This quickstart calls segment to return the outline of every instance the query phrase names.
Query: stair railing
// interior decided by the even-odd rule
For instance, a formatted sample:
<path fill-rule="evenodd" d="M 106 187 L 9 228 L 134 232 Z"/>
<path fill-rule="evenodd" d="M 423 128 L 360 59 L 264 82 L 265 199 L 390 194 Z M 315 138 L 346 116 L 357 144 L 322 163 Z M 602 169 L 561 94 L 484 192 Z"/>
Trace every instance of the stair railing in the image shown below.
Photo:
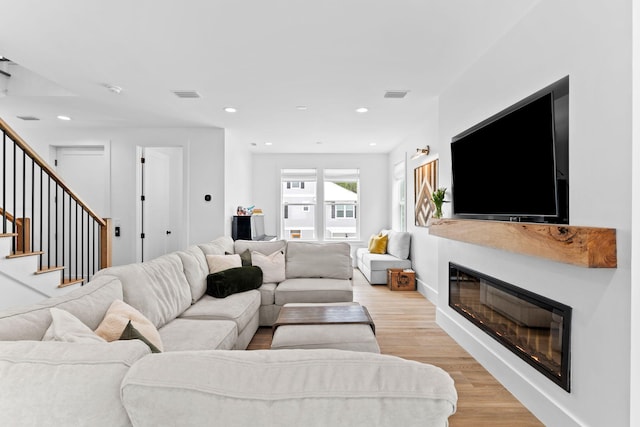
<path fill-rule="evenodd" d="M 39 255 L 39 272 L 64 269 L 62 286 L 90 280 L 97 270 L 111 266 L 111 221 L 98 215 L 72 191 L 49 165 L 18 135 L 0 118 L 1 145 L 0 158 L 2 165 L 2 194 L 0 210 L 2 221 L 2 234 L 12 234 L 13 238 L 10 257 Z"/>

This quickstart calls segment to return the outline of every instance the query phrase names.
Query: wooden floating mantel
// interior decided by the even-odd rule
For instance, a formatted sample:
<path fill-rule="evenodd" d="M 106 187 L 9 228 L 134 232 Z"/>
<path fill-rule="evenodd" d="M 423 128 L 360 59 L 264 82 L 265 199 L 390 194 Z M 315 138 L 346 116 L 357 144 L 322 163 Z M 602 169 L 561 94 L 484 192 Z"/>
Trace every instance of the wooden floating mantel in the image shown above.
<path fill-rule="evenodd" d="M 431 219 L 429 223 L 429 234 L 441 237 L 490 247 L 527 255 L 540 257 L 563 263 L 592 268 L 617 268 L 616 230 L 608 228 L 584 227 L 569 225 L 547 224 L 457 219 Z"/>

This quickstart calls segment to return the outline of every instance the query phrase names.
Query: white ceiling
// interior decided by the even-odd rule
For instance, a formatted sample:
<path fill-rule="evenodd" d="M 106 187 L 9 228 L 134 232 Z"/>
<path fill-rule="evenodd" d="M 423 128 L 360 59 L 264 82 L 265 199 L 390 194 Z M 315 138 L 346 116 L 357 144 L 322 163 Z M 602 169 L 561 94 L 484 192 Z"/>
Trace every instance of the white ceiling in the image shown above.
<path fill-rule="evenodd" d="M 388 152 L 425 121 L 428 104 L 534 6 L 538 0 L 261 0 L 112 0 L 108 1 L 86 0 L 0 0 L 0 54 L 15 62 L 13 77 L 8 82 L 7 95 L 0 98 L 0 117 L 15 127 L 81 126 L 174 127 L 224 127 L 234 134 L 234 140 L 260 152 L 322 152 L 343 153 Z M 203 96 L 199 99 L 179 99 L 171 90 L 195 90 Z M 404 99 L 383 99 L 385 90 L 410 90 Z M 16 115 L 39 116 L 38 122 L 22 122 Z M 105 90 L 104 83 L 122 87 L 118 95 Z M 55 118 L 62 113 L 73 118 L 72 122 L 61 122 Z M 222 111 L 227 105 L 239 109 L 233 115 Z M 361 105 L 370 108 L 364 115 L 354 112 Z M 305 111 L 295 109 L 302 104 L 309 108 Z"/>

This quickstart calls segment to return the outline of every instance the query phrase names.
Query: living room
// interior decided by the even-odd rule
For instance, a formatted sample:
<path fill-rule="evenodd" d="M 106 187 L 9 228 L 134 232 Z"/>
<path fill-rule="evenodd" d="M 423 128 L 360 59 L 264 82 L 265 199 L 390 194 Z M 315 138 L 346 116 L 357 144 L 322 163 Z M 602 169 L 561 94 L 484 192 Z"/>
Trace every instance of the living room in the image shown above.
<path fill-rule="evenodd" d="M 250 132 L 238 130 L 232 117 L 226 126 L 82 126 L 72 127 L 19 121 L 15 115 L 31 113 L 6 106 L 12 95 L 0 99 L 0 116 L 46 159 L 51 146 L 94 144 L 108 146 L 111 154 L 110 186 L 111 216 L 120 220 L 123 232 L 113 243 L 114 266 L 136 260 L 135 175 L 136 145 L 185 147 L 186 210 L 190 221 L 186 242 L 205 241 L 230 232 L 230 220 L 237 206 L 252 204 L 265 209 L 267 234 L 279 234 L 277 185 L 281 168 L 360 168 L 362 192 L 360 234 L 362 239 L 392 224 L 391 190 L 395 165 L 406 161 L 407 229 L 413 237 L 411 257 L 421 293 L 437 305 L 437 323 L 467 350 L 532 412 L 548 425 L 638 425 L 640 409 L 633 407 L 640 388 L 638 337 L 640 298 L 634 287 L 640 266 L 635 253 L 640 242 L 637 202 L 639 185 L 638 118 L 632 115 L 640 102 L 638 70 L 640 14 L 632 1 L 594 2 L 540 0 L 521 3 L 508 25 L 496 29 L 491 42 L 465 59 L 434 95 L 420 101 L 420 119 L 386 152 L 367 145 L 357 153 L 312 139 L 314 152 L 279 151 L 277 143 L 268 148 Z M 450 138 L 567 75 L 570 80 L 570 225 L 614 228 L 617 232 L 617 268 L 584 268 L 430 236 L 428 228 L 413 225 L 413 169 L 431 159 L 439 160 L 439 186 L 451 188 Z M 571 346 L 571 392 L 566 392 L 467 323 L 447 305 L 448 262 L 458 263 L 573 307 Z M 0 29 L 0 53 L 27 67 L 43 52 L 34 48 L 23 52 L 12 37 L 27 35 L 15 27 L 29 15 L 27 6 L 4 5 L 11 22 Z M 35 43 L 47 38 L 36 29 L 41 13 L 32 13 L 37 17 L 29 29 Z M 416 149 L 430 145 L 431 155 L 414 160 L 410 158 Z M 501 189 L 487 184 L 487 197 L 501 198 Z M 64 60 L 53 55 L 49 59 L 55 69 L 64 68 Z M 459 13 L 465 14 L 467 4 L 459 1 Z M 451 217 L 450 205 L 446 204 L 444 217 Z M 213 203 L 203 200 L 205 194 L 213 195 Z M 359 121 L 357 113 L 344 120 Z M 45 66 L 33 71 L 46 75 Z M 121 103 L 108 98 L 105 104 Z"/>

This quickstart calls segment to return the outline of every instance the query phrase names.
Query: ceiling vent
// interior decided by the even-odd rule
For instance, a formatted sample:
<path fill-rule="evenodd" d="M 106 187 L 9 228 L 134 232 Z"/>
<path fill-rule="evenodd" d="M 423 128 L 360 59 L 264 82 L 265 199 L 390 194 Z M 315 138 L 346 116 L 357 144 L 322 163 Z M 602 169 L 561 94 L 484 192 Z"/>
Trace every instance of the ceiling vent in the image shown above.
<path fill-rule="evenodd" d="M 18 116 L 16 117 L 22 120 L 29 121 L 37 121 L 41 120 L 37 117 L 33 116 Z"/>
<path fill-rule="evenodd" d="M 407 95 L 408 91 L 386 91 L 384 97 L 385 98 L 390 98 L 399 99 L 403 98 Z"/>
<path fill-rule="evenodd" d="M 191 90 L 175 90 L 173 91 L 172 91 L 176 96 L 180 98 L 191 99 L 201 98 L 201 96 L 197 91 Z"/>

